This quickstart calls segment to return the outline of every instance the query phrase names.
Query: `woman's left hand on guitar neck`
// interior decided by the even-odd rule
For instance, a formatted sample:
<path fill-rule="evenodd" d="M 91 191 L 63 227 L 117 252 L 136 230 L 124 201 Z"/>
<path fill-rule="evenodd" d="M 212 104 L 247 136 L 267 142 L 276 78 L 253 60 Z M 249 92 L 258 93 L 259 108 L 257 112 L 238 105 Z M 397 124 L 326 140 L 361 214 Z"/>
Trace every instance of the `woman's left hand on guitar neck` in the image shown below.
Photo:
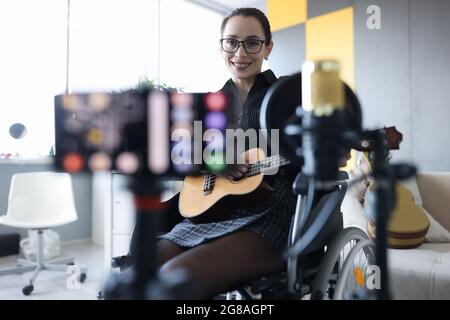
<path fill-rule="evenodd" d="M 220 174 L 219 175 L 229 179 L 231 180 L 236 179 L 242 178 L 244 175 L 248 170 L 248 164 L 237 164 L 229 166 L 229 168 Z M 274 191 L 274 190 L 269 184 L 264 181 L 260 184 L 260 188 L 270 191 Z"/>
<path fill-rule="evenodd" d="M 248 164 L 236 164 L 232 165 L 228 165 L 227 169 L 223 172 L 217 175 L 230 179 L 230 180 L 242 178 L 244 175 L 248 170 Z"/>

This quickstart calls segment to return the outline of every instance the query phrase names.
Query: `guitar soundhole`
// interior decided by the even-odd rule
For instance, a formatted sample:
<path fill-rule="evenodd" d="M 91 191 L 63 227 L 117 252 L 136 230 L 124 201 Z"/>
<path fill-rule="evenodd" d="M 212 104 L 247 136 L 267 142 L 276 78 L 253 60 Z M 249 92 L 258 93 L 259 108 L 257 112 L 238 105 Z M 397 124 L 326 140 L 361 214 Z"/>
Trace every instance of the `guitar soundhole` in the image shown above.
<path fill-rule="evenodd" d="M 242 180 L 246 178 L 247 177 L 238 177 L 240 178 L 235 177 L 235 178 L 229 180 L 233 183 L 240 183 Z"/>

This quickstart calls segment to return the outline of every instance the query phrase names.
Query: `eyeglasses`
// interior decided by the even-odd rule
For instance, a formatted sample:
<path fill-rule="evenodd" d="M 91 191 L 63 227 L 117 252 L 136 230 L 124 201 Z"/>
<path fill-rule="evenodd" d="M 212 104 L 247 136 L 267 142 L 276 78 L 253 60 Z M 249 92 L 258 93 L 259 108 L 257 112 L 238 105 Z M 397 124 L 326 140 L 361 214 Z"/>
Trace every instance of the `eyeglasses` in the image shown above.
<path fill-rule="evenodd" d="M 242 44 L 245 50 L 248 54 L 256 54 L 260 52 L 264 43 L 265 43 L 265 40 L 253 39 L 249 39 L 242 41 L 232 38 L 226 38 L 220 40 L 221 46 L 223 50 L 224 51 L 228 53 L 236 53 Z"/>

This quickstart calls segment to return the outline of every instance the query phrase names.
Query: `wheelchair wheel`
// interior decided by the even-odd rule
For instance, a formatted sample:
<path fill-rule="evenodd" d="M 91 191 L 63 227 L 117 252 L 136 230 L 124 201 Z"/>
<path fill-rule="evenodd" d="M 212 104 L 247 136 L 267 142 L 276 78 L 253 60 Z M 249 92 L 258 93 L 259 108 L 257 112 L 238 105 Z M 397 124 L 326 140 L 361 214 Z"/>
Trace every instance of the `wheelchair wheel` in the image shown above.
<path fill-rule="evenodd" d="M 375 242 L 371 240 L 360 240 L 346 258 L 338 279 L 333 298 L 335 300 L 344 300 L 367 299 L 371 298 L 371 293 L 366 286 L 367 275 L 371 273 L 369 270 L 376 264 L 375 248 Z"/>
<path fill-rule="evenodd" d="M 343 230 L 331 243 L 328 247 L 324 256 L 320 264 L 312 286 L 311 299 L 333 299 L 337 283 L 346 259 L 356 244 L 362 240 L 367 240 L 368 238 L 364 232 L 357 228 L 351 227 Z"/>

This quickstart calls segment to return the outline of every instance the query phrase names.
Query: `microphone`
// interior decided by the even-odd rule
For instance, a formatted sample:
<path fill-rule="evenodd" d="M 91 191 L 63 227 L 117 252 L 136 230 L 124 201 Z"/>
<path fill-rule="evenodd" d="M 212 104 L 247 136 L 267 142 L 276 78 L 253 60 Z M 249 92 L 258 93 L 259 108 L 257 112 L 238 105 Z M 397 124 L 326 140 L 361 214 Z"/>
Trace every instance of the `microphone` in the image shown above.
<path fill-rule="evenodd" d="M 335 60 L 321 60 L 317 61 L 308 61 L 303 64 L 302 69 L 302 101 L 303 113 L 302 120 L 303 130 L 302 141 L 304 162 L 303 173 L 320 181 L 325 181 L 336 180 L 340 162 L 345 153 L 343 134 L 348 127 L 347 123 L 348 121 L 345 108 L 345 87 L 339 76 L 340 68 L 339 62 Z"/>

